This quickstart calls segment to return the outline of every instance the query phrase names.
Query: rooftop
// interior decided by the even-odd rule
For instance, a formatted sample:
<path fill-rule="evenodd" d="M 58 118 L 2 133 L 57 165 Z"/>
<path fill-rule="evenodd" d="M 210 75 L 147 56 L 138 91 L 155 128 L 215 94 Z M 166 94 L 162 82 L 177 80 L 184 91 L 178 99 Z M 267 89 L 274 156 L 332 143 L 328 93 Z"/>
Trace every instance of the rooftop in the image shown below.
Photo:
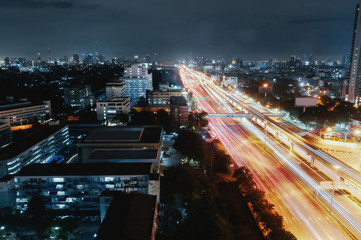
<path fill-rule="evenodd" d="M 0 111 L 2 111 L 12 109 L 21 108 L 31 106 L 31 102 L 30 101 L 26 101 L 24 102 L 14 102 L 2 104 L 0 106 Z"/>
<path fill-rule="evenodd" d="M 170 102 L 171 104 L 182 105 L 182 106 L 187 105 L 187 100 L 182 96 L 171 96 L 170 98 Z"/>
<path fill-rule="evenodd" d="M 150 175 L 151 171 L 151 163 L 83 163 L 72 163 L 68 164 L 31 164 L 21 169 L 16 175 L 17 177 L 32 176 L 108 176 L 131 175 Z"/>
<path fill-rule="evenodd" d="M 95 149 L 89 156 L 86 162 L 93 162 L 97 161 L 108 162 L 137 162 L 147 160 L 155 160 L 157 159 L 158 151 L 157 149 L 141 149 L 143 150 L 135 149 Z"/>
<path fill-rule="evenodd" d="M 56 125 L 54 126 L 44 126 L 22 137 L 15 141 L 11 144 L 5 147 L 0 149 L 0 160 L 5 160 L 13 158 L 19 154 L 25 151 L 31 147 L 35 145 L 41 141 L 47 138 L 58 131 L 65 127 L 65 125 Z"/>
<path fill-rule="evenodd" d="M 89 134 L 84 141 L 86 143 L 146 143 L 160 143 L 161 139 L 162 128 L 159 126 L 133 126 L 129 127 L 100 127 L 96 129 L 89 133 Z"/>
<path fill-rule="evenodd" d="M 156 208 L 156 196 L 138 193 L 133 193 L 127 194 L 119 191 L 114 197 L 109 207 L 105 217 L 99 228 L 97 236 L 97 240 L 112 240 L 127 239 L 140 240 L 151 239 L 152 234 L 154 217 Z"/>

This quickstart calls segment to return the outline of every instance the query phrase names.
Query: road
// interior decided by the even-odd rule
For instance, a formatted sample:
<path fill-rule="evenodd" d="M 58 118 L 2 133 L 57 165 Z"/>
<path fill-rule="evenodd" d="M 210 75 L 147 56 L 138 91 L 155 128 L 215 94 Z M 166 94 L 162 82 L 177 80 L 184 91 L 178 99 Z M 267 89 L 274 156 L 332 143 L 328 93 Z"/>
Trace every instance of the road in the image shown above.
<path fill-rule="evenodd" d="M 343 225 L 334 217 L 329 212 L 327 208 L 322 202 L 317 200 L 311 188 L 307 186 L 304 180 L 296 174 L 294 170 L 286 164 L 282 158 L 291 159 L 299 166 L 299 162 L 296 157 L 278 144 L 274 144 L 271 139 L 267 141 L 267 149 L 269 149 L 277 147 L 278 154 L 271 155 L 263 149 L 264 142 L 260 141 L 262 133 L 252 124 L 248 120 L 239 121 L 227 118 L 228 119 L 209 119 L 210 125 L 213 132 L 218 136 L 225 148 L 232 157 L 238 166 L 247 166 L 251 170 L 255 177 L 255 181 L 261 189 L 265 191 L 267 199 L 275 205 L 275 209 L 285 218 L 285 228 L 290 231 L 299 239 L 352 239 L 350 235 Z M 180 73 L 182 80 L 185 85 L 193 94 L 195 100 L 200 108 L 209 113 L 226 113 L 232 110 L 232 107 L 210 88 L 204 87 L 203 83 L 185 68 L 181 68 Z M 308 167 L 304 166 L 302 168 L 306 169 Z"/>

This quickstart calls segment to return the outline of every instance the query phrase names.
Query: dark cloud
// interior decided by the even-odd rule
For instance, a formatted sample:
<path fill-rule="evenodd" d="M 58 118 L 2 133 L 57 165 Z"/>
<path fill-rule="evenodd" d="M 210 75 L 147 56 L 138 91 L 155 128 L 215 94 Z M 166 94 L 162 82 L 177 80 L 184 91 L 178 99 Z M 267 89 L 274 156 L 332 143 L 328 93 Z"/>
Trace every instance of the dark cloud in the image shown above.
<path fill-rule="evenodd" d="M 74 1 L 55 1 L 51 0 L 47 1 L 31 0 L 0 0 L 1 7 L 6 8 L 29 8 L 54 8 L 67 9 L 72 8 L 91 9 L 95 9 L 100 8 L 100 6 L 96 4 L 83 4 L 79 5 Z"/>
<path fill-rule="evenodd" d="M 356 0 L 345 1 L 333 0 L 304 0 L 300 1 L 278 0 L 269 1 L 261 0 L 132 0 L 125 1 L 109 0 L 0 0 L 0 27 L 1 31 L 0 46 L 0 58 L 7 56 L 23 56 L 32 57 L 38 52 L 45 56 L 48 54 L 47 49 L 51 48 L 52 56 L 57 57 L 74 53 L 95 53 L 95 41 L 98 41 L 98 50 L 107 57 L 155 54 L 164 58 L 190 55 L 188 54 L 207 56 L 234 57 L 238 56 L 244 59 L 264 59 L 275 58 L 286 59 L 293 54 L 312 53 L 319 58 L 330 56 L 338 57 L 350 52 L 350 47 Z"/>
<path fill-rule="evenodd" d="M 53 1 L 49 2 L 45 1 L 27 0 L 2 0 L 4 1 L 0 1 L 2 7 L 19 8 L 45 8 L 49 7 L 56 8 L 71 8 L 75 5 L 71 2 L 59 1 Z"/>
<path fill-rule="evenodd" d="M 290 21 L 291 24 L 314 24 L 319 23 L 336 22 L 347 22 L 351 19 L 350 18 L 340 17 L 330 17 L 326 18 L 327 17 L 323 18 L 307 18 L 295 19 Z"/>

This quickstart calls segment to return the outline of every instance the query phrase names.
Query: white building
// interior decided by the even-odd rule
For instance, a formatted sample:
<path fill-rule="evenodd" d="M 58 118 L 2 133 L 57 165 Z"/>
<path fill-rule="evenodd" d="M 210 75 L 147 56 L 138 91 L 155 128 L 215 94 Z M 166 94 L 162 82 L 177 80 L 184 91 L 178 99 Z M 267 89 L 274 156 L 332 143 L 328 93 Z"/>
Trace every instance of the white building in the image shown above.
<path fill-rule="evenodd" d="M 110 101 L 115 98 L 120 98 L 125 97 L 125 95 L 126 87 L 125 82 L 112 82 L 106 84 L 106 97 L 107 101 Z"/>
<path fill-rule="evenodd" d="M 237 88 L 238 84 L 238 78 L 236 77 L 227 76 L 223 76 L 222 84 L 226 86 L 232 86 L 233 88 Z"/>
<path fill-rule="evenodd" d="M 43 104 L 37 105 L 33 105 L 29 102 L 13 103 L 5 105 L 0 106 L 0 121 L 4 123 L 17 123 L 28 120 L 31 120 L 35 118 L 41 119 L 45 119 L 49 116 L 51 116 L 51 105 L 50 101 L 43 101 Z"/>
<path fill-rule="evenodd" d="M 97 115 L 97 120 L 101 121 L 114 118 L 117 115 L 121 113 L 125 113 L 125 114 L 129 113 L 130 109 L 130 98 L 113 98 L 112 101 L 105 101 L 97 102 L 97 109 L 96 107 Z"/>

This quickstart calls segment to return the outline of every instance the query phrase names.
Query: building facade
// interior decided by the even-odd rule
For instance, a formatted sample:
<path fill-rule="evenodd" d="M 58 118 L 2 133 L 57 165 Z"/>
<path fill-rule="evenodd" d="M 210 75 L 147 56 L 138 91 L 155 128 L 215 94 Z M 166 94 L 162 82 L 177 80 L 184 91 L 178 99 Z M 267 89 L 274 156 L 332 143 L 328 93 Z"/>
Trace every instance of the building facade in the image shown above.
<path fill-rule="evenodd" d="M 122 78 L 126 86 L 125 91 L 125 96 L 129 97 L 131 106 L 134 106 L 138 102 L 140 97 L 142 97 L 146 98 L 146 91 L 148 90 L 152 90 L 152 86 L 150 83 L 149 79 L 145 78 Z"/>
<path fill-rule="evenodd" d="M 114 98 L 110 101 L 107 101 L 97 102 L 97 108 L 96 106 L 97 116 L 97 120 L 102 121 L 106 120 L 110 120 L 112 119 L 119 114 L 123 113 L 125 114 L 129 113 L 130 109 L 130 98 Z"/>
<path fill-rule="evenodd" d="M 184 126 L 188 124 L 188 111 L 189 107 L 188 107 L 186 99 L 182 96 L 172 96 L 170 99 L 171 117 L 176 120 L 176 121 L 179 125 Z"/>
<path fill-rule="evenodd" d="M 16 194 L 15 204 L 17 209 L 22 210 L 26 209 L 31 198 L 35 196 L 39 196 L 43 199 L 46 209 L 57 210 L 63 209 L 74 210 L 99 210 L 99 197 L 103 191 L 109 190 L 112 191 L 136 192 L 158 196 L 160 192 L 153 192 L 153 188 L 148 186 L 156 181 L 159 186 L 159 174 L 151 174 L 151 164 L 120 164 L 116 163 L 104 164 L 67 164 L 61 165 L 53 164 L 36 164 L 30 165 L 18 173 L 14 178 L 13 183 Z"/>
<path fill-rule="evenodd" d="M 146 90 L 153 90 L 153 84 L 152 73 L 149 73 L 149 69 L 150 65 L 147 63 L 135 63 L 125 66 L 124 77 L 120 79 L 125 83 L 125 96 L 130 97 L 131 106 L 134 106 L 138 101 L 140 97 L 146 97 Z"/>
<path fill-rule="evenodd" d="M 225 86 L 230 86 L 234 88 L 237 88 L 238 84 L 238 77 L 227 76 L 223 76 L 222 84 Z"/>
<path fill-rule="evenodd" d="M 182 96 L 187 99 L 188 97 L 188 92 L 182 89 L 176 90 L 163 89 L 161 90 L 155 91 L 151 91 L 147 92 L 147 97 L 149 105 L 154 106 L 165 107 L 169 107 L 170 105 L 170 100 L 171 96 Z"/>
<path fill-rule="evenodd" d="M 343 96 L 345 100 L 353 103 L 358 106 L 361 100 L 361 21 L 360 8 L 360 4 L 357 4 L 356 6 L 354 26 L 353 31 L 350 62 L 349 75 L 348 82 L 344 89 Z"/>
<path fill-rule="evenodd" d="M 124 82 L 114 82 L 110 83 L 107 83 L 106 86 L 106 99 L 107 101 L 111 101 L 115 98 L 120 98 L 125 97 L 125 95 L 126 87 Z"/>
<path fill-rule="evenodd" d="M 46 127 L 26 137 L 14 142 L 6 147 L 0 149 L 0 178 L 8 174 L 15 174 L 19 171 L 25 166 L 32 163 L 45 163 L 54 157 L 70 143 L 69 132 L 68 126 L 55 126 L 51 127 Z"/>
<path fill-rule="evenodd" d="M 43 101 L 43 104 L 37 105 L 33 105 L 32 106 L 30 102 L 18 103 L 14 103 L 0 106 L 0 121 L 4 123 L 16 124 L 17 123 L 34 119 L 48 119 L 48 117 L 51 117 L 51 105 L 50 101 Z"/>
<path fill-rule="evenodd" d="M 64 98 L 65 104 L 69 105 L 73 107 L 80 107 L 82 108 L 86 106 L 86 102 L 85 98 L 88 98 L 91 94 L 91 87 L 87 85 L 86 86 L 82 86 L 78 85 L 77 86 L 67 87 L 64 88 Z"/>

